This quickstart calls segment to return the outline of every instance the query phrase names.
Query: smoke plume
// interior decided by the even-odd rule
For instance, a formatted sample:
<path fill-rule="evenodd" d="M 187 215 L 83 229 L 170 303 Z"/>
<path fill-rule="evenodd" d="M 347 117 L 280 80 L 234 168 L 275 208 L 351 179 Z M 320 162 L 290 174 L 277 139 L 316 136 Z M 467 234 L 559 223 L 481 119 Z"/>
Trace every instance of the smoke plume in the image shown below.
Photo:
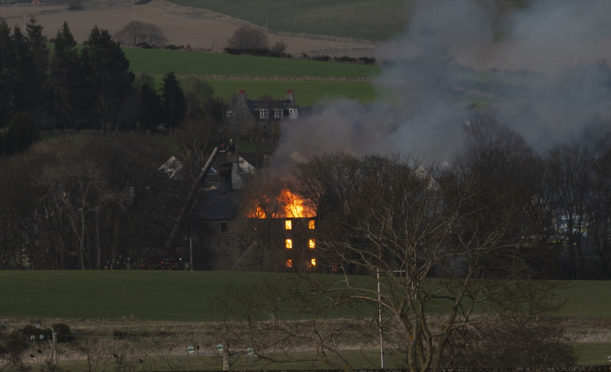
<path fill-rule="evenodd" d="M 611 126 L 611 73 L 604 59 L 611 50 L 611 0 L 593 0 L 585 2 L 557 0 L 530 1 L 526 7 L 501 12 L 495 8 L 496 1 L 472 1 L 434 0 L 418 2 L 410 11 L 411 17 L 405 33 L 381 45 L 376 52 L 376 58 L 383 66 L 380 75 L 372 79 L 379 98 L 376 102 L 365 104 L 345 99 L 315 105 L 312 114 L 298 121 L 284 123 L 280 144 L 274 156 L 277 167 L 286 162 L 300 161 L 314 155 L 331 152 L 344 152 L 358 154 L 414 154 L 428 161 L 445 162 L 460 148 L 467 118 L 479 109 L 494 110 L 500 119 L 521 135 L 538 151 L 545 151 L 555 144 L 579 138 L 587 127 L 607 131 Z"/>

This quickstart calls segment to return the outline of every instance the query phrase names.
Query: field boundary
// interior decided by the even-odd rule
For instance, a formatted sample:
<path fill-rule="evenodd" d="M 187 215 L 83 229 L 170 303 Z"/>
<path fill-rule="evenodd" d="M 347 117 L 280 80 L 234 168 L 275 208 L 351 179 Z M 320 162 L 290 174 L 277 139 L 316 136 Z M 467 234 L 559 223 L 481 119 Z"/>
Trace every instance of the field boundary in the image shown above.
<path fill-rule="evenodd" d="M 364 82 L 368 83 L 372 81 L 372 79 L 367 77 L 342 77 L 344 76 L 332 77 L 306 76 L 269 75 L 235 75 L 213 74 L 176 73 L 177 76 L 184 77 L 195 77 L 206 80 L 254 80 L 258 81 L 271 80 L 285 80 L 308 81 L 317 81 L 340 82 L 344 81 L 353 82 Z"/>

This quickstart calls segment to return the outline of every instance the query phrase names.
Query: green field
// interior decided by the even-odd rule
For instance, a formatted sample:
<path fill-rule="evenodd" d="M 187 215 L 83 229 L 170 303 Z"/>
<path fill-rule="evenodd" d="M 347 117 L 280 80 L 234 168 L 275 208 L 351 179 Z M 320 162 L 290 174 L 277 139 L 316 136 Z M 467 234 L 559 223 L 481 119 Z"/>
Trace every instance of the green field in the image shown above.
<path fill-rule="evenodd" d="M 217 75 L 221 77 L 235 76 L 246 77 L 320 78 L 332 78 L 365 79 L 375 75 L 379 72 L 378 67 L 374 66 L 345 63 L 310 61 L 312 60 L 262 57 L 211 53 L 190 51 L 134 48 L 123 48 L 125 55 L 130 62 L 131 70 L 137 73 L 145 73 L 155 75 L 161 75 L 171 72 L 183 75 L 189 74 L 198 75 Z"/>
<path fill-rule="evenodd" d="M 277 274 L 253 272 L 211 272 L 99 271 L 0 271 L 0 316 L 25 318 L 32 317 L 59 318 L 116 319 L 131 315 L 144 320 L 191 321 L 209 321 L 222 319 L 226 314 L 218 305 L 220 299 L 228 305 L 244 306 L 237 298 L 241 292 L 254 293 L 271 278 L 272 282 L 286 282 L 292 274 Z M 558 293 L 558 299 L 567 301 L 559 315 L 568 317 L 611 318 L 611 282 L 599 281 L 579 281 L 570 283 Z M 291 317 L 294 309 L 288 308 L 283 310 L 286 317 Z M 334 280 L 334 276 L 327 276 L 325 280 Z"/>
<path fill-rule="evenodd" d="M 227 101 L 233 97 L 240 89 L 245 89 L 249 98 L 256 99 L 264 95 L 273 97 L 276 99 L 282 99 L 288 89 L 294 89 L 297 103 L 301 105 L 311 105 L 321 100 L 343 97 L 359 100 L 364 103 L 373 101 L 376 97 L 374 87 L 370 84 L 365 82 L 345 81 L 332 82 L 328 81 L 290 80 L 240 80 L 218 79 L 205 79 L 213 88 L 216 96 L 222 97 Z"/>
<path fill-rule="evenodd" d="M 379 67 L 344 63 L 321 62 L 298 59 L 285 59 L 197 52 L 128 48 L 123 51 L 130 62 L 131 69 L 135 74 L 144 73 L 154 76 L 159 85 L 164 74 L 171 72 L 178 74 L 181 79 L 187 79 L 192 76 L 202 78 L 212 86 L 216 96 L 228 101 L 241 89 L 245 89 L 249 97 L 255 99 L 264 95 L 271 96 L 277 99 L 284 98 L 287 89 L 293 89 L 297 96 L 297 102 L 301 105 L 311 105 L 321 100 L 339 97 L 344 97 L 370 103 L 376 97 L 374 89 L 367 79 L 379 73 Z"/>
<path fill-rule="evenodd" d="M 405 0 L 292 0 L 288 1 L 268 0 L 249 1 L 245 0 L 171 0 L 171 2 L 183 5 L 204 8 L 245 20 L 266 27 L 270 30 L 284 32 L 317 34 L 373 40 L 385 40 L 403 31 L 407 23 L 408 13 Z"/>
<path fill-rule="evenodd" d="M 243 355 L 234 355 L 232 370 L 301 370 L 332 369 L 344 369 L 343 362 L 334 355 L 330 354 L 328 359 L 320 362 L 320 356 L 312 353 L 297 352 L 290 355 L 273 355 L 275 359 L 283 360 L 291 358 L 295 361 L 276 361 L 272 362 Z M 141 363 L 136 360 L 139 358 L 127 359 L 126 365 L 131 366 L 140 371 L 161 370 L 220 370 L 222 366 L 222 360 L 220 356 L 203 356 L 174 356 L 147 358 Z M 583 344 L 575 345 L 575 352 L 577 359 L 577 365 L 603 365 L 608 364 L 606 356 L 611 353 L 611 344 L 606 343 L 598 344 Z M 358 351 L 342 351 L 342 356 L 350 361 L 351 365 L 360 368 L 374 369 L 379 368 L 379 350 L 362 350 Z M 86 370 L 87 366 L 85 361 L 62 361 L 59 365 L 62 370 L 75 371 Z M 385 362 L 385 368 L 404 368 L 403 359 L 398 356 L 386 355 Z M 107 360 L 99 366 L 109 371 L 117 368 L 117 363 L 113 360 Z M 44 371 L 43 367 L 34 366 L 33 371 Z"/>

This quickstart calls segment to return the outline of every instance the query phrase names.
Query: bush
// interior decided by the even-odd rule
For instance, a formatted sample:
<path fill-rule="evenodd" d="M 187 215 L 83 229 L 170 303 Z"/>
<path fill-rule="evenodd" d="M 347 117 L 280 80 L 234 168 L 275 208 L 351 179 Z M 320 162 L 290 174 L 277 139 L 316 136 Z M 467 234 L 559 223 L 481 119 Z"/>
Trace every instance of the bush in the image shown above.
<path fill-rule="evenodd" d="M 340 57 L 336 57 L 333 59 L 337 62 L 344 63 L 356 63 L 357 61 L 357 59 L 352 57 L 346 56 L 342 56 Z"/>
<path fill-rule="evenodd" d="M 52 325 L 52 327 L 56 334 L 56 339 L 58 343 L 70 342 L 74 340 L 74 337 L 69 326 L 63 323 L 56 323 Z"/>
<path fill-rule="evenodd" d="M 71 11 L 76 11 L 81 10 L 84 8 L 82 2 L 82 0 L 69 0 L 68 3 L 68 9 Z"/>
<path fill-rule="evenodd" d="M 119 31 L 113 36 L 114 40 L 126 46 L 138 46 L 143 44 L 158 48 L 167 45 L 167 40 L 162 30 L 157 26 L 153 24 L 140 22 L 136 21 L 132 21 Z"/>
<path fill-rule="evenodd" d="M 117 339 L 121 340 L 123 339 L 127 339 L 129 335 L 127 331 L 118 330 L 114 330 L 113 333 L 113 339 Z"/>
<path fill-rule="evenodd" d="M 16 330 L 3 337 L 0 338 L 0 359 L 4 359 L 9 365 L 14 367 L 18 370 L 23 370 L 25 367 L 21 358 L 21 354 L 27 349 L 28 345 L 22 334 L 19 330 Z"/>
<path fill-rule="evenodd" d="M 246 26 L 242 26 L 235 31 L 232 37 L 228 40 L 227 44 L 227 48 L 231 49 L 244 50 L 268 50 L 268 44 L 267 35 L 263 31 Z"/>

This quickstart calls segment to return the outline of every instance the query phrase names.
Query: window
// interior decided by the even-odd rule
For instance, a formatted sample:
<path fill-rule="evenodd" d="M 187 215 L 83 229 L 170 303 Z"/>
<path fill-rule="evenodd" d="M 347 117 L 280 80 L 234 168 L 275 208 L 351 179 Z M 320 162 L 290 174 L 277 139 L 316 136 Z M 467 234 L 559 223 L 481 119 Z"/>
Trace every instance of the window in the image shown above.
<path fill-rule="evenodd" d="M 291 249 L 293 248 L 292 239 L 286 239 L 285 241 L 285 245 L 286 249 Z"/>
<path fill-rule="evenodd" d="M 311 230 L 315 230 L 315 220 L 309 220 L 308 223 L 308 228 Z"/>
<path fill-rule="evenodd" d="M 285 267 L 288 268 L 292 268 L 293 266 L 293 260 L 291 259 L 287 259 L 285 263 Z"/>
<path fill-rule="evenodd" d="M 268 109 L 260 109 L 259 111 L 259 115 L 260 119 L 267 119 L 269 117 L 269 113 Z"/>
<path fill-rule="evenodd" d="M 276 109 L 272 110 L 274 111 L 274 118 L 278 119 L 279 118 L 283 118 L 283 110 L 281 109 Z"/>
<path fill-rule="evenodd" d="M 285 230 L 292 230 L 292 221 L 290 220 L 285 220 Z"/>
<path fill-rule="evenodd" d="M 317 264 L 316 259 L 317 258 L 311 258 L 310 263 L 311 268 L 315 268 Z"/>
<path fill-rule="evenodd" d="M 308 242 L 308 247 L 311 249 L 315 249 L 316 247 L 315 239 L 309 239 Z"/>

